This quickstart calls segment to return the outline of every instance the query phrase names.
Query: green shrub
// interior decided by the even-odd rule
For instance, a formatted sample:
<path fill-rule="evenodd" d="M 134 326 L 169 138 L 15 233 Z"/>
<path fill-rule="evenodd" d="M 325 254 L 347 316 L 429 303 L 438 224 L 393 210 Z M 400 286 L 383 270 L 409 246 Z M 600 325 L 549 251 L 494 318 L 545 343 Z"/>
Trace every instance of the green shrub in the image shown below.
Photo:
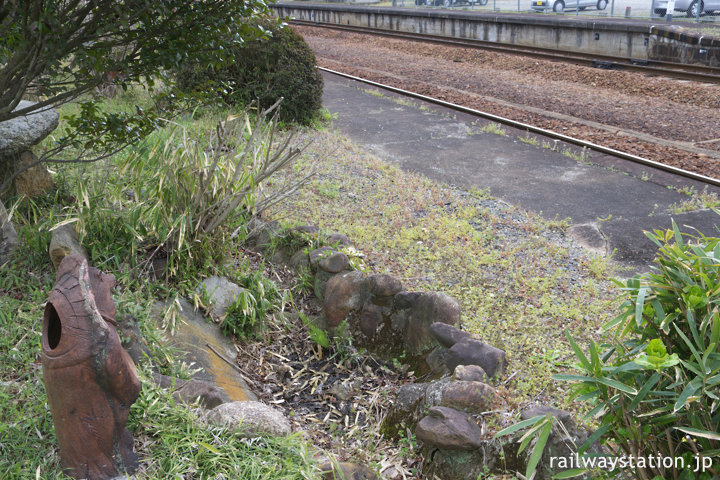
<path fill-rule="evenodd" d="M 184 131 L 179 130 L 157 135 L 155 139 L 136 149 L 119 163 L 123 173 L 128 173 L 129 180 L 124 188 L 138 197 L 127 203 L 127 227 L 144 245 L 151 256 L 163 252 L 167 259 L 167 274 L 173 277 L 187 277 L 189 272 L 201 269 L 210 262 L 219 264 L 234 235 L 231 229 L 237 227 L 250 215 L 258 214 L 300 187 L 308 178 L 292 183 L 275 182 L 273 189 L 263 190 L 262 185 L 277 172 L 293 163 L 304 149 L 293 143 L 293 134 L 276 134 L 277 116 L 268 119 L 270 110 L 257 114 L 253 123 L 247 113 L 220 123 L 208 141 L 195 140 Z"/>
<path fill-rule="evenodd" d="M 283 97 L 280 113 L 280 120 L 288 122 L 295 122 L 306 125 L 311 123 L 320 112 L 323 83 L 322 77 L 315 67 L 316 60 L 314 54 L 303 38 L 286 26 L 282 26 L 275 21 L 267 20 L 262 24 L 268 35 L 242 43 L 229 42 L 223 47 L 232 50 L 231 60 L 210 69 L 202 68 L 197 64 L 189 63 L 178 74 L 178 83 L 181 89 L 187 92 L 206 92 L 217 90 L 226 104 L 246 106 L 258 101 L 260 108 L 268 108 Z"/>
<path fill-rule="evenodd" d="M 243 287 L 242 291 L 228 308 L 227 312 L 220 326 L 225 334 L 232 334 L 241 339 L 253 334 L 263 326 L 266 315 L 279 307 L 281 297 L 275 282 L 265 277 L 261 271 L 257 271 L 237 279 L 239 284 Z"/>
<path fill-rule="evenodd" d="M 660 455 L 670 459 L 684 458 L 685 469 L 648 464 L 634 468 L 635 479 L 717 478 L 720 449 L 720 387 L 720 238 L 681 234 L 673 222 L 673 229 L 666 232 L 658 231 L 648 235 L 659 247 L 654 271 L 619 283 L 626 298 L 619 315 L 605 326 L 606 340 L 601 346 L 591 342 L 588 356 L 568 337 L 579 361 L 580 375 L 557 375 L 558 379 L 572 381 L 575 397 L 594 406 L 587 416 L 599 419 L 601 425 L 592 439 L 603 437 L 611 451 L 617 455 L 651 458 Z M 694 473 L 697 459 L 704 457 L 713 467 Z"/>

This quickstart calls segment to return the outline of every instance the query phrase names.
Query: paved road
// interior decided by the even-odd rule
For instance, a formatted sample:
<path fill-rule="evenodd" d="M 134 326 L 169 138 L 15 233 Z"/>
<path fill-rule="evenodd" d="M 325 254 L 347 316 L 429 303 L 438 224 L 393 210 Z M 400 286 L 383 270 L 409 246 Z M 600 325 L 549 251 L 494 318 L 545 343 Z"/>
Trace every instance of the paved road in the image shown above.
<path fill-rule="evenodd" d="M 667 213 L 668 206 L 687 200 L 687 196 L 667 187 L 693 186 L 701 191 L 703 186 L 688 180 L 680 180 L 664 172 L 641 166 L 633 166 L 604 155 L 590 154 L 589 163 L 581 162 L 560 153 L 565 147 L 559 143 L 555 151 L 516 140 L 526 133 L 506 127 L 507 136 L 479 131 L 482 123 L 472 125 L 477 118 L 429 105 L 398 103 L 396 94 L 384 93 L 381 97 L 367 92 L 371 87 L 325 73 L 324 106 L 338 115 L 333 127 L 381 158 L 440 181 L 464 187 L 489 188 L 492 195 L 509 203 L 540 213 L 548 218 L 570 218 L 581 238 L 588 246 L 614 253 L 615 259 L 638 270 L 645 270 L 651 263 L 657 248 L 643 235 L 643 230 L 664 229 L 671 227 L 671 215 Z M 713 212 L 708 210 L 674 215 L 675 221 L 687 231 L 696 228 L 707 235 L 715 235 L 720 218 Z"/>

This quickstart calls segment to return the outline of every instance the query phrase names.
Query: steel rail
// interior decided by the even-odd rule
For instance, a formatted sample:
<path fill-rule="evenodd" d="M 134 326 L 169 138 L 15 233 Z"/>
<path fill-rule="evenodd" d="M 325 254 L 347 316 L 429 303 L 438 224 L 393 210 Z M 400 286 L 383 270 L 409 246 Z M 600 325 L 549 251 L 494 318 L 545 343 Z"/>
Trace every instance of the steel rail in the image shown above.
<path fill-rule="evenodd" d="M 449 45 L 460 47 L 484 49 L 501 53 L 520 55 L 560 62 L 594 66 L 599 68 L 623 70 L 696 81 L 714 83 L 720 83 L 720 68 L 701 65 L 691 65 L 649 60 L 644 60 L 611 56 L 607 55 L 585 54 L 519 45 L 499 45 L 493 42 L 471 39 L 450 38 L 441 36 L 392 31 L 367 27 L 338 25 L 301 20 L 289 20 L 294 24 L 376 35 L 415 41 Z"/>
<path fill-rule="evenodd" d="M 720 187 L 720 179 L 713 178 L 661 163 L 590 142 L 510 119 L 442 100 L 377 82 L 322 67 L 317 67 L 319 70 L 406 96 L 468 114 L 487 119 L 500 123 L 572 144 L 629 161 L 672 173 L 676 175 Z"/>

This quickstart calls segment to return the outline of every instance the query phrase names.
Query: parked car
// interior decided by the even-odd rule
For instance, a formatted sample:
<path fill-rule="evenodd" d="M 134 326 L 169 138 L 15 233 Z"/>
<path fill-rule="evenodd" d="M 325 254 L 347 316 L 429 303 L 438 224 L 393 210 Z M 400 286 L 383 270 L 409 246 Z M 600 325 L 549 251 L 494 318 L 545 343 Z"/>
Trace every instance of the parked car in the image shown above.
<path fill-rule="evenodd" d="M 604 10 L 608 4 L 607 0 L 532 0 L 531 4 L 531 8 L 536 11 L 541 11 L 545 12 L 552 11 L 560 14 L 566 10 L 584 10 L 590 7 L 594 7 L 600 10 Z"/>
<path fill-rule="evenodd" d="M 674 11 L 686 12 L 687 17 L 693 18 L 703 14 L 711 14 L 720 9 L 720 0 L 675 0 Z M 654 7 L 655 14 L 664 17 L 667 13 L 667 8 L 668 0 L 655 0 Z"/>
<path fill-rule="evenodd" d="M 487 5 L 488 0 L 415 0 L 415 5 L 440 6 L 447 7 L 451 7 L 460 4 L 478 5 L 483 6 Z"/>

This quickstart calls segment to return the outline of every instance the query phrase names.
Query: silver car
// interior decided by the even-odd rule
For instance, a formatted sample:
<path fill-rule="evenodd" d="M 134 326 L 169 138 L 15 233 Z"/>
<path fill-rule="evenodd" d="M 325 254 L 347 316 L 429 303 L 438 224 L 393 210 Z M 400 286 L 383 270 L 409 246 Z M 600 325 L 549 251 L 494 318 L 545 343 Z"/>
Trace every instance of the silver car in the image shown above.
<path fill-rule="evenodd" d="M 584 10 L 589 7 L 593 7 L 599 10 L 604 10 L 608 4 L 607 0 L 531 0 L 531 8 L 536 11 L 563 13 L 566 10 Z"/>
<path fill-rule="evenodd" d="M 720 0 L 675 0 L 674 11 L 686 12 L 687 17 L 693 18 L 705 13 L 710 14 L 717 10 L 720 10 Z M 663 17 L 667 14 L 667 10 L 668 0 L 655 0 L 653 9 L 656 15 Z"/>

